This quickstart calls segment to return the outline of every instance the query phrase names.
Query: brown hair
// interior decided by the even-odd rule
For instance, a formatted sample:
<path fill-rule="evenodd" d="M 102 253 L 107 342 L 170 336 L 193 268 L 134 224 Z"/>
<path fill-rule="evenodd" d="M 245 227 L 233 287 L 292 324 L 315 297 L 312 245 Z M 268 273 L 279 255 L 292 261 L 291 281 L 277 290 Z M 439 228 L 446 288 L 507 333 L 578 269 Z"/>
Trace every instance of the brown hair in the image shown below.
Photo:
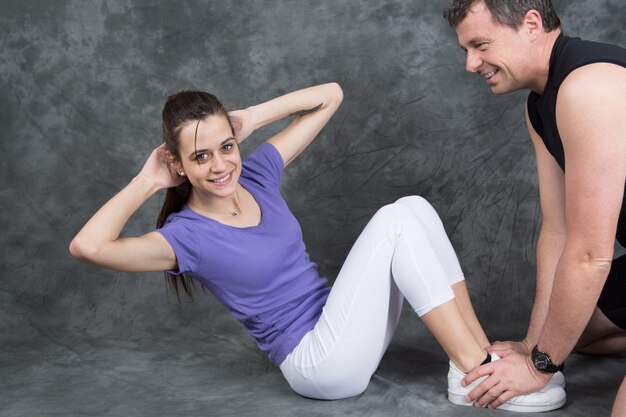
<path fill-rule="evenodd" d="M 224 115 L 232 127 L 227 111 L 220 101 L 212 94 L 199 91 L 182 91 L 170 95 L 165 102 L 162 112 L 162 137 L 167 149 L 176 159 L 180 160 L 179 141 L 179 133 L 184 124 L 190 121 L 199 121 L 211 115 Z M 180 211 L 189 198 L 192 188 L 191 183 L 187 180 L 180 185 L 167 189 L 164 202 L 157 220 L 157 228 L 163 227 L 169 215 Z M 190 276 L 184 274 L 176 275 L 165 272 L 166 279 L 174 290 L 178 301 L 179 299 L 179 287 L 183 288 L 187 295 L 191 297 L 195 287 L 193 280 Z"/>
<path fill-rule="evenodd" d="M 534 10 L 538 11 L 542 19 L 544 30 L 549 32 L 560 27 L 560 20 L 550 1 L 551 0 L 453 0 L 450 6 L 444 10 L 443 16 L 447 19 L 451 26 L 456 28 L 467 15 L 470 8 L 476 3 L 483 1 L 486 6 L 492 15 L 494 21 L 500 24 L 508 26 L 516 30 L 522 22 L 522 19 L 529 10 Z"/>

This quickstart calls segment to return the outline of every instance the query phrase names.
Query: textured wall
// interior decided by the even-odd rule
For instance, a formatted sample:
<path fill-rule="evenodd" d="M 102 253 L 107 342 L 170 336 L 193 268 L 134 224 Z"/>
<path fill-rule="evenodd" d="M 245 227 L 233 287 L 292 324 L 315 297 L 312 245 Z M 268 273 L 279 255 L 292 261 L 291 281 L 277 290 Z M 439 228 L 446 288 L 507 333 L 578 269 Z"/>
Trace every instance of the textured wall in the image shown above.
<path fill-rule="evenodd" d="M 534 242 L 540 222 L 532 149 L 523 123 L 524 92 L 495 98 L 481 80 L 464 72 L 463 56 L 454 33 L 440 15 L 447 1 L 405 0 L 348 1 L 339 0 L 242 2 L 141 0 L 63 1 L 2 0 L 0 51 L 1 217 L 0 331 L 3 345 L 37 356 L 38 348 L 28 341 L 51 338 L 67 344 L 73 335 L 144 333 L 218 331 L 231 323 L 220 307 L 205 299 L 179 310 L 167 295 L 161 274 L 128 274 L 99 270 L 72 260 L 66 248 L 72 237 L 93 212 L 137 173 L 151 149 L 160 143 L 159 112 L 166 95 L 178 89 L 204 89 L 215 93 L 233 108 L 247 106 L 304 86 L 331 81 L 340 82 L 346 96 L 342 107 L 314 144 L 286 171 L 283 192 L 302 224 L 308 248 L 325 276 L 333 279 L 353 241 L 376 208 L 409 193 L 428 198 L 442 217 L 467 274 L 479 317 L 490 333 L 509 329 L 508 335 L 519 334 L 526 322 L 532 300 Z M 626 46 L 626 9 L 619 0 L 555 1 L 567 33 Z M 159 205 L 157 197 L 140 210 L 127 227 L 127 234 L 137 234 L 152 228 Z M 247 143 L 248 151 L 279 128 L 274 126 L 256 133 Z"/>

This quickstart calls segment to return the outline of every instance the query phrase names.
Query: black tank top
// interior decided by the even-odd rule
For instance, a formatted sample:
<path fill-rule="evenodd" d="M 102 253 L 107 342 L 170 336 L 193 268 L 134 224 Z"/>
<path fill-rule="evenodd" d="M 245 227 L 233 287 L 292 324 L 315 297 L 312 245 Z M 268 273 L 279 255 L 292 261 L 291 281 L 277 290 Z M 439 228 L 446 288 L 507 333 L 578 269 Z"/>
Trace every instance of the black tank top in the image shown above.
<path fill-rule="evenodd" d="M 553 47 L 550 59 L 548 80 L 542 95 L 533 92 L 529 94 L 527 102 L 529 118 L 533 127 L 542 139 L 548 151 L 555 159 L 565 173 L 565 160 L 563 146 L 558 130 L 556 120 L 556 104 L 558 91 L 562 83 L 569 74 L 576 69 L 585 65 L 600 62 L 613 63 L 626 68 L 626 49 L 612 45 L 582 40 L 578 38 L 568 37 L 560 34 Z M 626 245 L 626 199 L 623 198 L 617 231 L 617 238 L 622 246 Z"/>

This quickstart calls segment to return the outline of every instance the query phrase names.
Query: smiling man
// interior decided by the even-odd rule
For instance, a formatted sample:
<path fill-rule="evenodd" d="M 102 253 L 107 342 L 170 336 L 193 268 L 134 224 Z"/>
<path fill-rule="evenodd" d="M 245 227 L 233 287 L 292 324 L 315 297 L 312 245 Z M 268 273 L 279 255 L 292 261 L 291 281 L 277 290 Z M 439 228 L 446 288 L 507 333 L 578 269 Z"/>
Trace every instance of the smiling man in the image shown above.
<path fill-rule="evenodd" d="M 523 89 L 531 90 L 526 105 L 526 123 L 535 148 L 543 222 L 537 245 L 537 280 L 535 301 L 526 337 L 522 341 L 497 343 L 491 349 L 503 359 L 476 368 L 465 377 L 465 384 L 484 378 L 467 397 L 468 403 L 496 408 L 514 396 L 535 391 L 543 387 L 561 367 L 572 350 L 593 354 L 626 352 L 626 255 L 613 259 L 615 238 L 623 247 L 626 243 L 626 206 L 624 199 L 626 170 L 626 49 L 565 36 L 560 31 L 560 21 L 549 0 L 455 0 L 443 14 L 457 32 L 459 42 L 466 54 L 466 70 L 482 78 L 495 95 Z M 613 416 L 626 416 L 626 378 L 613 408 Z"/>

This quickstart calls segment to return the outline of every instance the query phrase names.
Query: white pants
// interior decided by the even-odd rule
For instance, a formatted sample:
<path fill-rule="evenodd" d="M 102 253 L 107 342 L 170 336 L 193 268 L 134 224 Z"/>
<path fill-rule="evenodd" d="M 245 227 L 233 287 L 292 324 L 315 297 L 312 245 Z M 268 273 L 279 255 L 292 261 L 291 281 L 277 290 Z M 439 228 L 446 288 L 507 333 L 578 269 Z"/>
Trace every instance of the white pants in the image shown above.
<path fill-rule="evenodd" d="M 438 215 L 429 203 L 421 197 L 413 196 L 403 198 L 380 209 L 369 222 L 353 246 L 333 286 L 319 321 L 280 365 L 280 369 L 293 390 L 304 396 L 319 399 L 338 399 L 358 395 L 364 391 L 388 346 L 397 326 L 405 297 L 419 317 L 454 298 L 451 285 L 464 279 L 459 263 Z"/>

